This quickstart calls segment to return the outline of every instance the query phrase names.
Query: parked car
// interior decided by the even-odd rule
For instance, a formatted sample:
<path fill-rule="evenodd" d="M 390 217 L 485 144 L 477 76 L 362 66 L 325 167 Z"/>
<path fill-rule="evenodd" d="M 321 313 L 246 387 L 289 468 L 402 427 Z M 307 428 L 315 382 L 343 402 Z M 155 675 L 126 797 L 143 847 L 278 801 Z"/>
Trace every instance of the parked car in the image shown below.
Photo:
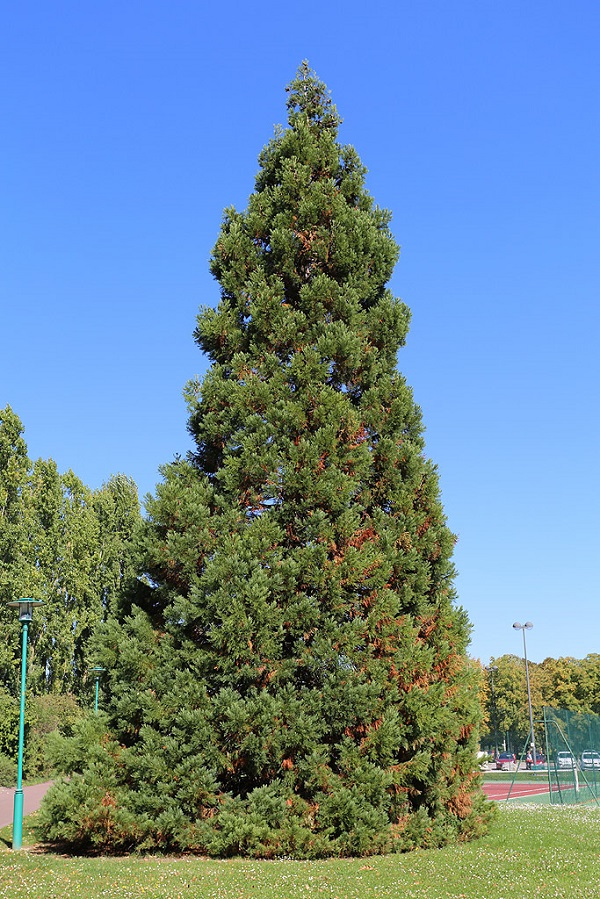
<path fill-rule="evenodd" d="M 514 753 L 510 752 L 501 752 L 497 757 L 495 761 L 496 769 L 501 770 L 506 767 L 507 768 L 515 764 L 516 762 L 516 757 Z"/>
<path fill-rule="evenodd" d="M 583 751 L 581 757 L 581 769 L 600 769 L 600 753 L 595 751 Z"/>
<path fill-rule="evenodd" d="M 558 768 L 563 769 L 572 769 L 576 767 L 576 761 L 573 755 L 569 752 L 565 751 L 557 752 L 556 763 Z"/>

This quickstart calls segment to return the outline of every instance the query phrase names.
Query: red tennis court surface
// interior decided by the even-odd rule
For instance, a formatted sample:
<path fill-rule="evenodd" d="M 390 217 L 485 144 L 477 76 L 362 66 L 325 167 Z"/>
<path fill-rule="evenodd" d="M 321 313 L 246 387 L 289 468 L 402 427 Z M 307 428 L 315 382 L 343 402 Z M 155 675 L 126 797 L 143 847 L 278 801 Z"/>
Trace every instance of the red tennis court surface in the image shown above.
<path fill-rule="evenodd" d="M 510 799 L 524 798 L 528 796 L 532 796 L 547 793 L 549 792 L 548 781 L 532 782 L 533 783 L 516 782 L 511 786 L 511 782 L 500 782 L 496 783 L 488 782 L 484 782 L 483 789 L 488 798 L 495 800 L 503 800 L 507 799 L 510 791 Z"/>

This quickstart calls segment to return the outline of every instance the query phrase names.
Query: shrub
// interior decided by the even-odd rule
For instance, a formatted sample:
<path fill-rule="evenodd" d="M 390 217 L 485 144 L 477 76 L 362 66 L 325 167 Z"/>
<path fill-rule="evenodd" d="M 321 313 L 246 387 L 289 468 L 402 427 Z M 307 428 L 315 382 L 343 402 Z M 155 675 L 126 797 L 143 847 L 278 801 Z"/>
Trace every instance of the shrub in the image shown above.
<path fill-rule="evenodd" d="M 12 787 L 15 785 L 17 776 L 17 766 L 15 762 L 5 754 L 0 751 L 0 787 Z"/>

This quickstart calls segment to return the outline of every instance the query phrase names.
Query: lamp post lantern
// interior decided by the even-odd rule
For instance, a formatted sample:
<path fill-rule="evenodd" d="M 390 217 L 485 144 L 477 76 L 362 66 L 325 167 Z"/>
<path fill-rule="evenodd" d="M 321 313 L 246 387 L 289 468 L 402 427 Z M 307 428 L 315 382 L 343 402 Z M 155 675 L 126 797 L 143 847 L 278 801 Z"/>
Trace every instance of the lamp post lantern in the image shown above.
<path fill-rule="evenodd" d="M 522 631 L 523 639 L 525 665 L 528 702 L 530 725 L 530 730 L 531 742 L 533 753 L 533 764 L 534 770 L 537 763 L 537 756 L 536 751 L 533 718 L 530 683 L 526 647 L 525 630 L 531 629 L 534 625 L 530 622 L 526 622 L 522 624 L 515 622 L 513 628 Z"/>
<path fill-rule="evenodd" d="M 94 710 L 95 714 L 98 714 L 99 694 L 99 682 L 101 674 L 107 669 L 100 666 L 94 666 L 94 667 L 87 669 L 95 674 L 95 695 Z"/>
<path fill-rule="evenodd" d="M 22 782 L 24 739 L 24 728 L 27 656 L 28 626 L 33 617 L 33 607 L 44 603 L 41 601 L 28 598 L 9 602 L 8 606 L 19 609 L 19 617 L 22 627 L 21 667 L 20 708 L 18 744 L 17 783 L 14 798 L 13 825 L 13 835 L 12 846 L 13 850 L 19 850 L 22 846 L 23 816 L 23 793 Z"/>

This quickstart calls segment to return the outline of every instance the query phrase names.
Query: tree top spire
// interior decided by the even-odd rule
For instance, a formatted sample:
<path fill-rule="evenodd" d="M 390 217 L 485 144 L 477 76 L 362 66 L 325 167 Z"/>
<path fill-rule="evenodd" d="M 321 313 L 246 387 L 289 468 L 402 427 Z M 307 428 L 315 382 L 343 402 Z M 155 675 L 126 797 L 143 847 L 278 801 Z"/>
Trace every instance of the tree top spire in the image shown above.
<path fill-rule="evenodd" d="M 289 94 L 287 105 L 289 111 L 288 120 L 291 127 L 301 118 L 306 118 L 308 122 L 323 127 L 337 128 L 342 120 L 337 111 L 336 107 L 332 102 L 329 90 L 310 67 L 308 61 L 304 60 L 301 64 L 295 78 L 286 89 Z"/>

